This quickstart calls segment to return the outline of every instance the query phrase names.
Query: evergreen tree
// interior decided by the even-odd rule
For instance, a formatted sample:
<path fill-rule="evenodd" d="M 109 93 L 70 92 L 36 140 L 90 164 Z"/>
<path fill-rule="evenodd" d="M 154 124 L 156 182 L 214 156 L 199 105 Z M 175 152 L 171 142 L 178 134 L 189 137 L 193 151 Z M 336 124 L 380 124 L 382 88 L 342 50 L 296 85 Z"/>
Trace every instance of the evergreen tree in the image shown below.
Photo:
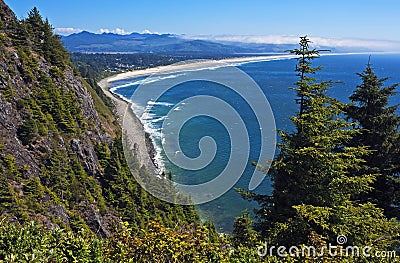
<path fill-rule="evenodd" d="M 27 28 L 29 32 L 30 39 L 32 40 L 32 45 L 35 51 L 36 51 L 55 66 L 64 69 L 65 65 L 69 58 L 69 54 L 63 47 L 63 45 L 59 37 L 53 33 L 53 28 L 47 19 L 44 20 L 40 13 L 36 7 L 35 7 L 28 13 L 28 17 L 24 21 Z"/>
<path fill-rule="evenodd" d="M 400 187 L 400 180 L 399 176 L 400 168 L 400 163 L 398 157 L 400 145 L 399 144 L 399 136 L 400 116 L 395 115 L 399 105 L 392 106 L 388 106 L 390 97 L 394 95 L 397 84 L 386 87 L 382 87 L 387 78 L 380 79 L 376 76 L 370 63 L 368 62 L 366 69 L 361 73 L 356 74 L 361 78 L 362 82 L 350 97 L 352 104 L 348 106 L 347 111 L 348 117 L 357 122 L 357 128 L 361 129 L 360 133 L 355 135 L 351 141 L 351 145 L 357 145 L 368 146 L 372 151 L 370 155 L 366 157 L 366 162 L 363 168 L 367 172 L 380 174 L 377 179 L 374 185 L 374 189 L 371 193 L 364 197 L 376 204 L 385 211 L 386 215 L 391 216 L 400 217 L 399 203 Z"/>
<path fill-rule="evenodd" d="M 43 18 L 40 13 L 38 9 L 35 7 L 30 11 L 28 12 L 28 16 L 25 21 L 28 26 L 29 36 L 35 46 L 39 47 L 42 43 L 44 35 L 45 35 L 44 28 Z"/>
<path fill-rule="evenodd" d="M 253 220 L 252 220 L 248 211 L 245 211 L 241 216 L 237 217 L 234 223 L 233 229 L 233 233 L 232 242 L 235 247 L 243 246 L 248 247 L 256 247 L 258 241 L 258 237 L 257 233 L 253 228 Z"/>
<path fill-rule="evenodd" d="M 17 135 L 18 137 L 21 141 L 23 145 L 26 145 L 30 143 L 36 137 L 37 133 L 37 127 L 34 121 L 30 115 L 28 115 L 28 117 L 17 129 Z"/>
<path fill-rule="evenodd" d="M 370 204 L 358 204 L 351 199 L 371 189 L 370 185 L 376 177 L 371 174 L 359 174 L 355 175 L 354 171 L 358 171 L 364 158 L 369 152 L 366 147 L 358 146 L 346 146 L 358 130 L 350 129 L 351 124 L 342 118 L 344 105 L 327 95 L 327 88 L 331 86 L 331 82 L 317 82 L 314 75 L 321 67 L 313 68 L 310 62 L 319 56 L 319 50 L 309 50 L 309 39 L 301 36 L 299 49 L 295 49 L 290 52 L 299 56 L 296 71 L 299 77 L 295 88 L 300 106 L 299 112 L 291 119 L 295 126 L 295 130 L 291 132 L 280 131 L 282 141 L 279 145 L 280 151 L 277 157 L 273 162 L 270 171 L 273 182 L 274 190 L 272 196 L 265 196 L 248 193 L 244 197 L 257 201 L 261 204 L 261 208 L 258 212 L 259 220 L 258 227 L 263 237 L 276 244 L 283 245 L 306 244 L 314 244 L 322 246 L 328 241 L 332 243 L 336 242 L 336 236 L 340 234 L 347 235 L 353 245 L 364 245 L 383 234 L 387 239 L 378 246 L 387 247 L 391 245 L 392 237 L 398 232 L 398 224 L 385 218 L 380 210 Z M 376 222 L 376 224 L 365 228 L 365 222 Z"/>

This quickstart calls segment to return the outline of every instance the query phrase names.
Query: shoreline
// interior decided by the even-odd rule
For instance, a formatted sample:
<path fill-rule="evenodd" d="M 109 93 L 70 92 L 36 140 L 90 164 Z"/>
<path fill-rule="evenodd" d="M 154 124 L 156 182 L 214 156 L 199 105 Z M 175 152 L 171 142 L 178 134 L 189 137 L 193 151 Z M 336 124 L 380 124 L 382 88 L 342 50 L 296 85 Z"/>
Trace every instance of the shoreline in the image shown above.
<path fill-rule="evenodd" d="M 131 108 L 132 103 L 129 102 L 123 99 L 109 90 L 110 83 L 106 78 L 101 80 L 97 83 L 101 88 L 105 95 L 111 99 L 115 107 L 115 111 L 118 120 L 123 130 L 122 132 L 126 131 L 129 127 L 129 132 L 126 139 L 131 143 L 132 150 L 137 160 L 140 164 L 140 166 L 145 166 L 148 170 L 150 172 L 155 175 L 160 175 L 160 168 L 155 161 L 154 157 L 156 154 L 156 150 L 153 142 L 149 134 L 145 132 L 143 125 L 138 116 L 136 116 Z"/>
<path fill-rule="evenodd" d="M 129 79 L 138 77 L 149 76 L 153 74 L 164 74 L 175 73 L 184 71 L 188 71 L 205 69 L 211 67 L 221 67 L 239 64 L 258 62 L 275 60 L 296 58 L 296 55 L 283 54 L 281 55 L 259 56 L 240 57 L 238 58 L 231 58 L 216 60 L 194 60 L 184 61 L 164 66 L 159 66 L 145 69 L 135 70 L 117 74 L 102 80 L 107 80 L 109 83 L 117 81 Z"/>
<path fill-rule="evenodd" d="M 159 153 L 151 134 L 145 131 L 144 125 L 141 121 L 139 116 L 136 115 L 131 107 L 133 103 L 125 99 L 113 91 L 119 87 L 110 88 L 111 83 L 117 81 L 149 76 L 153 74 L 168 74 L 189 71 L 199 70 L 216 67 L 234 66 L 249 63 L 287 59 L 292 59 L 297 57 L 296 55 L 284 54 L 279 55 L 254 56 L 231 58 L 216 60 L 192 60 L 175 63 L 170 65 L 160 66 L 145 69 L 135 70 L 117 74 L 103 79 L 97 83 L 102 89 L 106 96 L 110 98 L 114 103 L 119 123 L 125 132 L 129 128 L 128 140 L 133 143 L 133 150 L 136 157 L 141 165 L 145 165 L 149 171 L 156 175 L 160 175 L 163 171 L 164 165 L 156 157 Z M 322 56 L 343 55 L 354 54 L 352 53 L 330 53 L 326 54 L 319 54 Z M 354 53 L 358 55 L 363 53 Z"/>
<path fill-rule="evenodd" d="M 131 71 L 114 75 L 103 79 L 97 83 L 101 88 L 105 95 L 110 98 L 115 106 L 116 115 L 123 131 L 129 129 L 129 133 L 127 133 L 127 138 L 132 144 L 132 149 L 139 163 L 146 166 L 150 172 L 156 175 L 160 175 L 163 171 L 163 165 L 156 159 L 157 151 L 155 143 L 153 139 L 149 133 L 145 131 L 144 126 L 140 119 L 140 116 L 136 115 L 131 107 L 133 103 L 126 100 L 109 89 L 112 82 L 139 77 L 148 76 L 155 74 L 161 74 L 174 73 L 184 71 L 199 70 L 214 67 L 218 67 L 231 66 L 236 64 L 240 64 L 273 60 L 294 58 L 296 56 L 290 55 L 273 55 L 271 56 L 260 56 L 233 58 L 218 60 L 204 60 L 174 63 L 176 64 Z"/>
<path fill-rule="evenodd" d="M 229 58 L 216 60 L 208 59 L 204 59 L 184 61 L 179 62 L 169 65 L 153 67 L 145 69 L 134 70 L 113 75 L 100 81 L 106 80 L 110 83 L 112 82 L 140 77 L 149 76 L 153 74 L 167 74 L 180 72 L 197 70 L 206 69 L 212 67 L 218 67 L 231 66 L 249 63 L 268 61 L 286 59 L 290 59 L 297 58 L 297 56 L 289 54 L 284 53 L 277 55 L 262 55 L 242 57 Z M 324 53 L 319 56 L 330 56 L 351 55 L 374 54 L 390 54 L 390 52 L 348 52 L 346 53 Z"/>

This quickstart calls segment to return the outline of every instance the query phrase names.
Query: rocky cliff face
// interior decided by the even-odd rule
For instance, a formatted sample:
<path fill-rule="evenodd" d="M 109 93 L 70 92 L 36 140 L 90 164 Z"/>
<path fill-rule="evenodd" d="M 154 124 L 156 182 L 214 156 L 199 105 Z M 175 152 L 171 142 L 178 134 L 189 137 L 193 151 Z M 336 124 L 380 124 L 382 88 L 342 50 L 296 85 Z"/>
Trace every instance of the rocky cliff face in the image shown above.
<path fill-rule="evenodd" d="M 36 160 L 40 156 L 44 156 L 51 153 L 52 149 L 49 145 L 51 140 L 55 138 L 59 141 L 59 146 L 63 148 L 69 147 L 80 160 L 85 164 L 84 167 L 87 172 L 94 175 L 100 172 L 96 155 L 94 149 L 93 143 L 100 142 L 105 142 L 110 139 L 110 136 L 101 130 L 99 117 L 94 107 L 91 95 L 69 66 L 64 71 L 63 79 L 53 78 L 50 73 L 50 66 L 48 62 L 42 58 L 38 58 L 38 71 L 51 78 L 58 89 L 62 89 L 67 93 L 72 92 L 73 97 L 81 111 L 85 123 L 91 124 L 85 133 L 73 136 L 70 133 L 62 134 L 49 133 L 34 140 L 27 145 L 23 145 L 17 134 L 18 127 L 23 123 L 26 118 L 27 112 L 26 108 L 19 108 L 18 103 L 27 97 L 32 93 L 32 88 L 40 86 L 40 83 L 34 80 L 32 82 L 24 80 L 18 67 L 22 64 L 18 55 L 17 51 L 11 48 L 5 48 L 1 50 L 2 55 L 0 59 L 0 83 L 2 91 L 6 88 L 11 90 L 14 94 L 13 98 L 6 99 L 3 94 L 0 106 L 0 118 L 2 138 L 5 148 L 4 152 L 14 154 L 16 158 L 16 163 L 19 168 L 26 164 L 31 168 L 26 172 L 29 176 L 34 175 L 38 176 L 40 173 L 40 167 Z M 34 73 L 34 79 L 38 78 L 38 73 Z M 9 58 L 13 58 L 11 64 Z"/>
<path fill-rule="evenodd" d="M 63 227 L 77 231 L 85 229 L 101 236 L 108 236 L 122 220 L 127 221 L 133 229 L 140 231 L 151 221 L 155 220 L 166 226 L 175 226 L 177 221 L 183 224 L 199 220 L 193 207 L 172 205 L 161 201 L 146 193 L 134 179 L 132 173 L 145 174 L 149 173 L 146 164 L 134 160 L 130 170 L 123 153 L 120 128 L 105 96 L 101 99 L 97 92 L 102 92 L 91 78 L 92 86 L 88 85 L 71 64 L 69 56 L 58 36 L 53 34 L 51 25 L 43 19 L 36 8 L 32 9 L 25 20 L 17 20 L 11 10 L 0 0 L 0 179 L 0 216 L 21 222 L 35 219 L 50 228 Z M 162 192 L 163 180 L 155 177 L 155 185 L 160 187 Z"/>
<path fill-rule="evenodd" d="M 71 219 L 86 222 L 88 226 L 104 235 L 110 233 L 106 226 L 116 220 L 106 209 L 100 213 L 99 199 L 95 195 L 96 191 L 101 191 L 100 186 L 87 186 L 88 182 L 79 181 L 83 179 L 95 184 L 104 175 L 95 150 L 95 145 L 111 143 L 112 139 L 104 130 L 87 86 L 67 61 L 48 62 L 47 53 L 39 51 L 42 47 L 36 45 L 30 32 L 23 32 L 30 25 L 17 21 L 13 12 L 0 0 L 0 28 L 0 143 L 0 171 L 5 190 L 10 190 L 11 194 L 8 203 L 2 202 L 2 214 L 12 214 L 22 218 L 33 217 L 53 227 L 57 222 L 68 226 L 72 224 Z M 70 189 L 83 187 L 88 193 L 82 193 L 81 189 Z"/>

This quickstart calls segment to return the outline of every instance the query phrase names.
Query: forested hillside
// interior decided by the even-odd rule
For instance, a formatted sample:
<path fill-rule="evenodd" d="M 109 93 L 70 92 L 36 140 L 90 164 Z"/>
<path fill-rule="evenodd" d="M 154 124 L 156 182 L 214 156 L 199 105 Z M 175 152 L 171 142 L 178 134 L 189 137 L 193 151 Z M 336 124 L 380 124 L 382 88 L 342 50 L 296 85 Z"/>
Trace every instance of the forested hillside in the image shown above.
<path fill-rule="evenodd" d="M 107 68 L 107 63 L 99 62 L 99 68 L 94 68 L 89 56 L 82 55 L 82 61 L 74 60 L 81 72 L 74 67 L 58 36 L 53 33 L 52 25 L 34 7 L 25 19 L 19 21 L 5 3 L 0 1 L 0 262 L 399 262 L 393 253 L 390 258 L 367 256 L 360 252 L 359 256 L 328 253 L 327 248 L 370 248 L 367 252 L 374 256 L 378 252 L 396 252 L 400 246 L 399 206 L 400 202 L 400 161 L 399 132 L 400 118 L 396 114 L 397 106 L 389 106 L 388 102 L 397 85 L 384 87 L 385 79 L 380 79 L 375 75 L 371 63 L 360 75 L 361 83 L 350 97 L 352 103 L 344 104 L 330 97 L 328 92 L 334 82 L 319 82 L 316 73 L 322 68 L 313 66 L 312 61 L 320 56 L 318 50 L 309 49 L 310 39 L 301 37 L 299 48 L 291 50 L 299 59 L 294 73 L 299 77 L 295 89 L 299 111 L 291 118 L 295 131 L 280 131 L 281 141 L 278 155 L 272 162 L 269 173 L 274 187 L 272 195 L 237 190 L 246 198 L 259 203 L 254 222 L 251 213 L 246 212 L 235 221 L 233 235 L 218 234 L 210 222 L 201 222 L 192 206 L 181 206 L 163 202 L 144 191 L 134 179 L 131 173 L 149 173 L 148 169 L 137 162 L 129 169 L 122 150 L 121 130 L 111 102 L 95 83 Z M 311 251 L 312 246 L 320 255 L 301 254 L 302 248 Z M 299 249 L 282 251 L 282 246 L 293 246 Z M 163 186 L 164 180 L 154 177 L 159 183 L 151 184 Z"/>
<path fill-rule="evenodd" d="M 30 11 L 26 19 L 17 20 L 11 10 L 1 1 L 0 46 L 0 134 L 0 188 L 1 196 L 0 211 L 3 217 L 23 223 L 34 219 L 50 229 L 65 228 L 78 231 L 83 228 L 102 236 L 109 236 L 122 221 L 128 221 L 133 228 L 142 229 L 151 219 L 167 226 L 197 222 L 197 216 L 192 207 L 177 207 L 160 201 L 147 194 L 133 179 L 123 157 L 121 141 L 121 131 L 110 109 L 81 77 L 71 64 L 69 55 L 63 47 L 59 37 L 53 34 L 51 26 L 48 21 L 43 19 L 36 8 Z M 146 167 L 138 167 L 135 172 L 146 173 Z"/>

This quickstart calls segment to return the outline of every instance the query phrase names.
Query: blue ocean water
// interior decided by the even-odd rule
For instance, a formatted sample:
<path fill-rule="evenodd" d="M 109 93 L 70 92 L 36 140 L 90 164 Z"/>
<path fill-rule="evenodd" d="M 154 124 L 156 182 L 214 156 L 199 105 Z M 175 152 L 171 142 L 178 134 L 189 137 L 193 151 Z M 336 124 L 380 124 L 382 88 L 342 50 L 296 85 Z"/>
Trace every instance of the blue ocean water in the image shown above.
<path fill-rule="evenodd" d="M 201 154 L 197 143 L 205 136 L 211 136 L 217 143 L 217 150 L 214 160 L 207 166 L 201 169 L 192 171 L 180 168 L 169 162 L 161 146 L 161 128 L 169 111 L 179 102 L 190 97 L 200 95 L 208 95 L 223 99 L 237 110 L 244 121 L 249 134 L 251 149 L 244 173 L 235 186 L 246 190 L 251 176 L 255 168 L 250 163 L 257 160 L 261 145 L 259 133 L 260 129 L 255 116 L 248 104 L 237 94 L 219 84 L 205 81 L 191 81 L 187 83 L 180 84 L 167 92 L 155 102 L 140 101 L 140 98 L 136 98 L 135 103 L 137 107 L 145 107 L 146 111 L 142 118 L 147 129 L 152 135 L 158 149 L 166 170 L 172 172 L 174 176 L 174 181 L 189 184 L 197 184 L 207 182 L 219 174 L 224 168 L 230 157 L 231 146 L 229 142 L 229 133 L 221 122 L 206 116 L 198 116 L 188 121 L 182 128 L 179 135 L 179 142 L 183 153 L 189 157 L 194 158 Z M 292 89 L 295 85 L 297 78 L 294 71 L 296 63 L 295 59 L 283 59 L 270 61 L 246 63 L 238 66 L 258 83 L 270 103 L 275 119 L 277 129 L 290 130 L 294 128 L 289 119 L 297 110 L 298 106 L 295 102 L 295 94 Z M 355 74 L 363 71 L 368 61 L 369 55 L 364 54 L 347 55 L 323 56 L 313 62 L 315 66 L 320 65 L 324 68 L 316 74 L 317 79 L 325 81 L 330 80 L 337 82 L 329 91 L 332 96 L 344 102 L 348 102 L 348 98 L 360 82 L 360 78 Z M 203 219 L 211 220 L 220 232 L 230 232 L 235 218 L 244 210 L 251 211 L 258 206 L 254 203 L 243 200 L 235 190 L 231 189 L 221 197 L 208 203 L 196 206 Z M 370 59 L 376 74 L 381 78 L 389 77 L 385 84 L 389 85 L 400 82 L 400 54 L 373 54 Z M 145 77 L 113 82 L 110 88 L 128 100 Z M 254 192 L 268 194 L 272 191 L 270 181 L 267 176 L 262 183 Z M 396 94 L 389 103 L 394 104 L 400 103 L 400 95 Z M 185 104 L 173 110 L 185 110 Z M 157 79 L 161 85 L 163 80 Z"/>

